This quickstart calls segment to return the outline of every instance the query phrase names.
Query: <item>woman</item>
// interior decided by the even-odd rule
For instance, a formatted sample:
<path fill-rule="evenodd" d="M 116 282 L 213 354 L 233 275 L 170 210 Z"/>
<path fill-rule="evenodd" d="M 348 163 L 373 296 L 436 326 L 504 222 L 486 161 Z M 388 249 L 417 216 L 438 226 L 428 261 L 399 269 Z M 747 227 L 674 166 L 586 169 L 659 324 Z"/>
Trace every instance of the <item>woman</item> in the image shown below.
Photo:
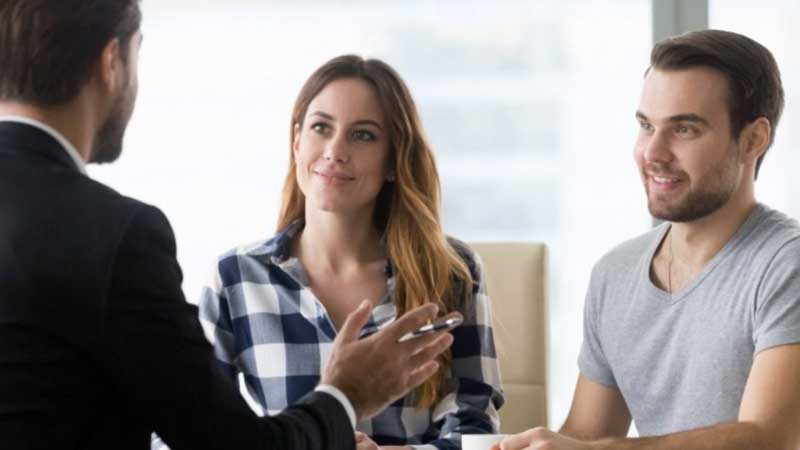
<path fill-rule="evenodd" d="M 439 222 L 439 181 L 432 153 L 424 138 L 414 102 L 401 78 L 384 62 L 343 55 L 324 64 L 307 80 L 298 97 L 292 114 L 290 165 L 285 183 L 277 234 L 269 240 L 235 249 L 220 258 L 214 278 L 200 299 L 200 316 L 220 362 L 232 378 L 242 373 L 247 390 L 266 414 L 276 413 L 315 388 L 343 319 L 365 298 L 376 302 L 372 318 L 361 334 L 370 334 L 418 305 L 437 301 L 442 315 L 457 309 L 465 316 L 465 323 L 453 331 L 454 343 L 437 373 L 414 392 L 370 420 L 358 423 L 358 449 L 428 444 L 436 448 L 460 448 L 460 434 L 498 432 L 497 408 L 503 403 L 491 329 L 490 313 L 480 261 L 463 243 L 445 237 Z"/>

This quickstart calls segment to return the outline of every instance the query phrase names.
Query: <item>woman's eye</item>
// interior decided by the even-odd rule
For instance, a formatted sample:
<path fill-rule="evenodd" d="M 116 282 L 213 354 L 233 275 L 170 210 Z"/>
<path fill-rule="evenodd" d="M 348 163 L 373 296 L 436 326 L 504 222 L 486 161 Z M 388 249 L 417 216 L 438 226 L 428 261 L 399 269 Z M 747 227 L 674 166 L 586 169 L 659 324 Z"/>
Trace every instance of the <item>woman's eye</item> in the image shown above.
<path fill-rule="evenodd" d="M 354 139 L 356 140 L 363 141 L 373 141 L 375 140 L 375 136 L 372 132 L 364 130 L 355 130 L 352 134 Z"/>
<path fill-rule="evenodd" d="M 320 122 L 312 124 L 310 128 L 314 131 L 318 133 L 326 133 L 329 129 L 330 128 L 327 124 Z"/>

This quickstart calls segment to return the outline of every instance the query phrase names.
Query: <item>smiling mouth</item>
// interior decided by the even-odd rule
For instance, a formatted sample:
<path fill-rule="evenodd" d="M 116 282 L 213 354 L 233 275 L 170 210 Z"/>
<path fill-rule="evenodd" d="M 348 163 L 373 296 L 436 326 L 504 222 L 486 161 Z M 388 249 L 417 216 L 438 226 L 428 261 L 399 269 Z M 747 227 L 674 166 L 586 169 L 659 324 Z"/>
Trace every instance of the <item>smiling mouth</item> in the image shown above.
<path fill-rule="evenodd" d="M 656 183 L 661 184 L 676 183 L 681 180 L 677 178 L 658 176 L 653 175 L 651 177 Z"/>
<path fill-rule="evenodd" d="M 314 174 L 320 177 L 329 182 L 333 182 L 334 183 L 350 181 L 354 180 L 355 178 L 347 175 L 341 174 L 331 173 L 327 172 L 313 171 Z"/>
<path fill-rule="evenodd" d="M 647 183 L 651 189 L 657 192 L 666 192 L 671 191 L 678 188 L 678 186 L 682 183 L 683 179 L 678 177 L 666 176 L 661 175 L 647 174 Z"/>

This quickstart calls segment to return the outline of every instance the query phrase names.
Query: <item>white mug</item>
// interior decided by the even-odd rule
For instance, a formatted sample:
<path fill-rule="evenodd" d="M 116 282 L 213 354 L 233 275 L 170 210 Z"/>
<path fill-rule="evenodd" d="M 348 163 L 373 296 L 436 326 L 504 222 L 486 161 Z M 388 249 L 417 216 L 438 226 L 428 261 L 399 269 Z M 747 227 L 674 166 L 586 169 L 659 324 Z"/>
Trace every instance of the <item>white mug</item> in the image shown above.
<path fill-rule="evenodd" d="M 499 443 L 507 436 L 503 434 L 466 434 L 461 436 L 462 440 L 462 450 L 487 450 L 494 444 Z"/>

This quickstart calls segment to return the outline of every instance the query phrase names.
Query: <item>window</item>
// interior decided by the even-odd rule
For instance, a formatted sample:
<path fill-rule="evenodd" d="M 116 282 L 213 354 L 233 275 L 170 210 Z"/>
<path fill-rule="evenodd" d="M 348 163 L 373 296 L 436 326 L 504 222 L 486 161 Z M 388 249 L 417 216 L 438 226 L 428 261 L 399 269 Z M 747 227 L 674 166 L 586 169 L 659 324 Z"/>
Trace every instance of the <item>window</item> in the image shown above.
<path fill-rule="evenodd" d="M 582 306 L 592 264 L 611 247 L 648 229 L 650 220 L 632 155 L 636 131 L 634 115 L 651 45 L 650 3 L 637 0 L 479 1 L 330 2 L 319 0 L 289 2 L 219 1 L 143 2 L 145 43 L 141 54 L 139 99 L 121 160 L 115 165 L 90 168 L 92 176 L 128 194 L 161 207 L 176 230 L 179 258 L 185 274 L 184 290 L 189 301 L 195 300 L 217 255 L 239 243 L 264 239 L 274 232 L 281 188 L 288 162 L 289 118 L 295 95 L 314 69 L 335 55 L 353 53 L 381 58 L 397 69 L 408 83 L 437 156 L 443 187 L 443 222 L 448 233 L 465 241 L 526 240 L 546 242 L 551 252 L 551 318 L 550 423 L 557 427 L 566 417 L 578 371 L 576 361 L 582 337 Z"/>

